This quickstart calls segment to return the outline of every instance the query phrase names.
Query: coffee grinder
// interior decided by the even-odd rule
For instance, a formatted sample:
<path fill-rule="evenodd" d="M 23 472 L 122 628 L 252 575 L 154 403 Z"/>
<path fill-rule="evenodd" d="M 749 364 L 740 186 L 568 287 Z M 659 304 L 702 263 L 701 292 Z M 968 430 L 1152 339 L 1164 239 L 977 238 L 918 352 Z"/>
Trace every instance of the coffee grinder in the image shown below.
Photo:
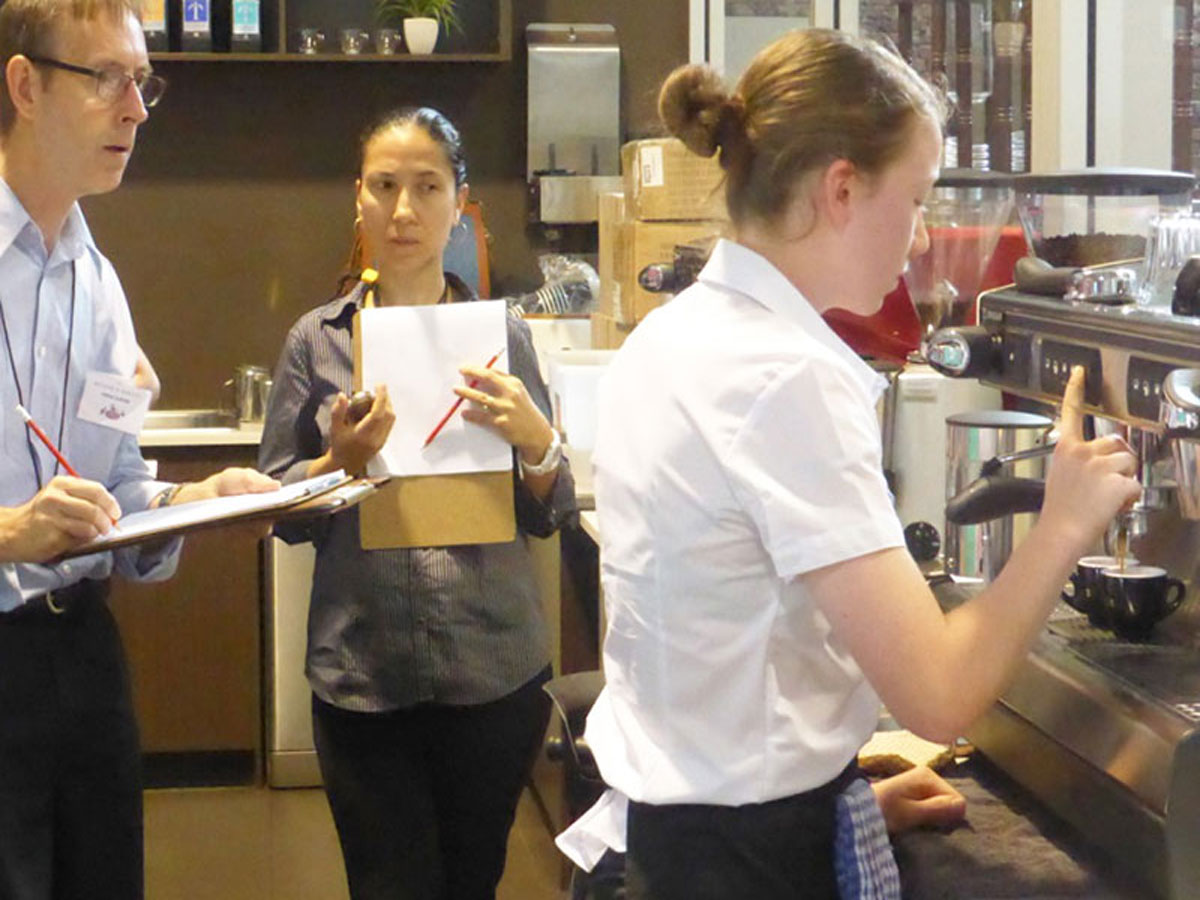
<path fill-rule="evenodd" d="M 950 474 L 948 470 L 947 418 L 956 414 L 999 408 L 1001 393 L 976 382 L 948 379 L 927 364 L 922 349 L 928 334 L 951 324 L 973 324 L 976 297 L 982 288 L 1010 282 L 1014 259 L 1025 251 L 1019 228 L 1010 224 L 1013 207 L 1012 176 L 974 170 L 944 170 L 926 201 L 924 218 L 930 244 L 928 251 L 911 262 L 900 286 L 907 296 L 909 317 L 917 317 L 916 342 L 892 387 L 894 408 L 892 428 L 884 427 L 885 468 L 891 468 L 898 515 L 905 527 L 909 548 L 918 561 L 932 565 L 946 545 L 944 506 Z"/>

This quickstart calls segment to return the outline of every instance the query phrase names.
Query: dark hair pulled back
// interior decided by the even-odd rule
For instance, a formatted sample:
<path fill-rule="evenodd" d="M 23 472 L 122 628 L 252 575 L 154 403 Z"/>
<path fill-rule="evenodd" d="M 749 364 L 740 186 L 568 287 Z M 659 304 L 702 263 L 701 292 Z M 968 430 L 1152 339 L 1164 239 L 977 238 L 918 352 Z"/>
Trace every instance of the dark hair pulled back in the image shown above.
<path fill-rule="evenodd" d="M 375 138 L 389 130 L 411 125 L 421 128 L 444 152 L 448 164 L 454 176 L 456 188 L 462 187 L 467 181 L 467 165 L 460 135 L 457 129 L 443 113 L 430 107 L 406 107 L 386 112 L 369 125 L 362 135 L 360 141 L 359 166 L 361 171 L 369 146 Z"/>
<path fill-rule="evenodd" d="M 457 129 L 443 113 L 430 107 L 404 107 L 387 112 L 372 122 L 362 133 L 359 144 L 359 168 L 361 172 L 370 145 L 377 137 L 394 128 L 413 126 L 421 128 L 442 150 L 454 177 L 455 187 L 461 189 L 467 182 L 467 165 L 460 135 Z M 339 280 L 337 291 L 339 295 L 358 279 L 366 264 L 365 253 L 361 232 L 356 221 L 353 241 L 345 272 Z"/>
<path fill-rule="evenodd" d="M 666 128 L 693 152 L 706 157 L 717 153 L 726 175 L 725 188 L 729 215 L 736 224 L 751 218 L 771 222 L 787 208 L 801 177 L 840 158 L 848 160 L 867 174 L 877 174 L 903 154 L 915 123 L 921 116 L 941 126 L 948 108 L 945 99 L 898 56 L 874 42 L 832 30 L 809 29 L 790 32 L 766 47 L 755 57 L 732 92 L 709 66 L 689 65 L 678 68 L 666 79 L 659 96 L 659 114 Z"/>

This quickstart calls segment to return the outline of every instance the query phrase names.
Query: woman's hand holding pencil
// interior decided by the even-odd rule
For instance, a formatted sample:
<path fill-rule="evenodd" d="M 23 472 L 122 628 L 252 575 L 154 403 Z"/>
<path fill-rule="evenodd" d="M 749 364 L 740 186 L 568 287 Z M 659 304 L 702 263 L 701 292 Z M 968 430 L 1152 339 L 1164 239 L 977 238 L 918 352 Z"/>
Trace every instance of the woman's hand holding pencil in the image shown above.
<path fill-rule="evenodd" d="M 533 401 L 520 378 L 489 367 L 465 366 L 459 370 L 470 382 L 454 388 L 455 394 L 472 405 L 463 409 L 462 416 L 467 421 L 491 428 L 517 449 L 527 462 L 534 463 L 542 458 L 553 437 L 551 426 Z"/>

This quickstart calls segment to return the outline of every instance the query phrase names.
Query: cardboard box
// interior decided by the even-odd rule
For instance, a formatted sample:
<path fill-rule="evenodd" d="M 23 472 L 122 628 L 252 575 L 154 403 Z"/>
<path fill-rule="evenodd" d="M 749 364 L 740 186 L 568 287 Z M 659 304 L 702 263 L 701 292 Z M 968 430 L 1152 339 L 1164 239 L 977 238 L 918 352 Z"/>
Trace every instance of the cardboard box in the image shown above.
<path fill-rule="evenodd" d="M 591 317 L 591 345 L 593 349 L 617 350 L 635 326 L 627 325 L 617 321 L 614 317 L 601 313 L 593 313 Z"/>
<path fill-rule="evenodd" d="M 726 228 L 726 223 L 718 221 L 662 222 L 627 221 L 614 228 L 616 255 L 614 261 L 615 290 L 612 296 L 612 312 L 600 311 L 626 325 L 634 325 L 673 295 L 666 293 L 653 293 L 645 290 L 638 284 L 638 275 L 646 266 L 656 263 L 673 263 L 676 245 L 721 234 Z"/>
<path fill-rule="evenodd" d="M 628 217 L 644 221 L 666 221 L 712 219 L 728 219 L 724 201 L 723 173 L 715 156 L 707 159 L 693 154 L 677 138 L 657 138 L 629 142 L 621 148 L 621 161 Z"/>
<path fill-rule="evenodd" d="M 626 219 L 625 193 L 616 193 L 605 193 L 598 196 L 598 256 L 597 269 L 600 281 L 600 294 L 595 311 L 613 318 L 619 306 L 618 296 L 619 288 L 615 267 L 620 228 Z"/>

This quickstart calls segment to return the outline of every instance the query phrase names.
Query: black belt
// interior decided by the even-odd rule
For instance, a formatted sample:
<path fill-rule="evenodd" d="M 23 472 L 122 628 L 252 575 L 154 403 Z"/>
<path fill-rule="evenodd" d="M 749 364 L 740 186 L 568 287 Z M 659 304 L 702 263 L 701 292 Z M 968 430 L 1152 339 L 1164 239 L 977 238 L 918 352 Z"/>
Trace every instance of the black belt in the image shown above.
<path fill-rule="evenodd" d="M 96 602 L 102 602 L 107 598 L 109 582 L 105 580 L 86 579 L 68 587 L 45 593 L 31 598 L 15 609 L 4 613 L 0 613 L 0 626 L 24 624 L 47 623 L 68 620 L 83 607 Z"/>

